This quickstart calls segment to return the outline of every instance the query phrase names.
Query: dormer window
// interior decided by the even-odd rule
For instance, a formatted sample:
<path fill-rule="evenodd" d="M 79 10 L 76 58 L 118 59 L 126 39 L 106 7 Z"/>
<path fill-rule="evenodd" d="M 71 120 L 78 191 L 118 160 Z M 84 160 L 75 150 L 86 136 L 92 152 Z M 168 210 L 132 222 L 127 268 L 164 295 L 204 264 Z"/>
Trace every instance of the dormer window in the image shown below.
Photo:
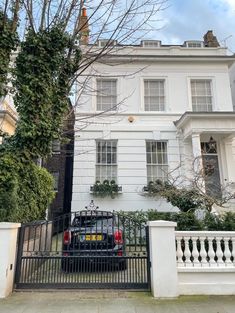
<path fill-rule="evenodd" d="M 157 48 L 161 47 L 161 41 L 153 40 L 145 40 L 141 41 L 141 46 L 147 48 Z"/>
<path fill-rule="evenodd" d="M 186 41 L 185 44 L 186 47 L 189 48 L 203 48 L 204 46 L 204 42 L 202 41 Z"/>
<path fill-rule="evenodd" d="M 117 41 L 116 40 L 102 39 L 100 40 L 98 40 L 98 46 L 101 47 L 109 46 L 113 46 L 117 45 Z"/>

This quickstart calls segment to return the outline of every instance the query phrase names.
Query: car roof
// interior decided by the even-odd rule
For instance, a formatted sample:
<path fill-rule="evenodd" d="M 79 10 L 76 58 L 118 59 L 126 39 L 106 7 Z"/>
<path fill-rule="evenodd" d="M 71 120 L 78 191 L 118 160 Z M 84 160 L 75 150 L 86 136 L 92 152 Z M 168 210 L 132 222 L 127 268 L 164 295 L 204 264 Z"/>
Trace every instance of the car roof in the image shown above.
<path fill-rule="evenodd" d="M 93 211 L 89 210 L 83 210 L 75 213 L 75 217 L 85 216 L 104 217 L 112 217 L 114 216 L 113 212 L 107 211 L 101 211 L 91 210 Z"/>

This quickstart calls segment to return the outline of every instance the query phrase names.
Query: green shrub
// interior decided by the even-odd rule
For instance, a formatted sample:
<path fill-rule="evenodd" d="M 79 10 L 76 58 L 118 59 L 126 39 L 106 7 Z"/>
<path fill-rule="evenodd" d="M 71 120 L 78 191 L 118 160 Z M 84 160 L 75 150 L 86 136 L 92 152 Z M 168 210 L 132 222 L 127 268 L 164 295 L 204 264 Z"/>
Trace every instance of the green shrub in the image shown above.
<path fill-rule="evenodd" d="M 10 154 L 0 155 L 0 221 L 23 222 L 28 222 L 45 218 L 45 213 L 54 196 L 53 185 L 53 179 L 47 170 L 36 165 L 33 161 L 21 162 L 18 160 L 18 156 Z"/>
<path fill-rule="evenodd" d="M 127 216 L 136 223 L 145 223 L 148 221 L 159 220 L 163 220 L 172 221 L 177 223 L 177 230 L 182 231 L 198 231 L 202 230 L 209 231 L 235 231 L 235 213 L 232 212 L 224 213 L 218 216 L 212 213 L 207 212 L 202 220 L 198 220 L 193 211 L 185 212 L 161 212 L 151 209 L 147 211 L 137 211 L 121 213 Z"/>
<path fill-rule="evenodd" d="M 200 195 L 198 191 L 192 188 L 189 189 L 185 188 L 177 188 L 168 182 L 163 182 L 159 179 L 154 182 L 153 181 L 149 182 L 147 187 L 147 191 L 150 196 L 159 196 L 164 198 L 174 206 L 178 208 L 179 208 L 180 211 L 185 212 L 191 211 L 197 208 L 200 208 L 204 206 L 204 201 L 202 197 Z"/>

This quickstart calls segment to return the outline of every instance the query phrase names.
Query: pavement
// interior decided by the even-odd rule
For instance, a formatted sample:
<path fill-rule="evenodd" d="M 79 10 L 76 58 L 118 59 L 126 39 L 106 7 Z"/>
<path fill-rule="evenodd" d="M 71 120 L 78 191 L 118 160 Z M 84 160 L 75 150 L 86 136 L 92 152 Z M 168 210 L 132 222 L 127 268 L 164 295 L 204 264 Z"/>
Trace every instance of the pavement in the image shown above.
<path fill-rule="evenodd" d="M 21 292 L 16 292 L 6 299 L 0 299 L 0 313 L 58 313 L 134 313 L 235 313 L 235 296 L 190 296 L 179 297 L 178 299 L 162 300 L 155 299 L 147 292 L 103 290 L 85 290 L 79 291 L 62 290 L 58 291 L 44 291 L 40 292 L 36 291 L 32 292 L 27 291 Z"/>

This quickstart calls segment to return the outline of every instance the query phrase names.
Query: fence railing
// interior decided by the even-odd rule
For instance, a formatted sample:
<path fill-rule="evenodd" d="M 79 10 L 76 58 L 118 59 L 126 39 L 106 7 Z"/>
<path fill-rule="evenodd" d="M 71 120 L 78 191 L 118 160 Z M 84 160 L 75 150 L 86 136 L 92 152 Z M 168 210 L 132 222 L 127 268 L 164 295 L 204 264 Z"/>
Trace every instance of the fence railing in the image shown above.
<path fill-rule="evenodd" d="M 177 261 L 178 267 L 235 267 L 235 232 L 195 231 L 176 231 L 176 249 Z"/>

